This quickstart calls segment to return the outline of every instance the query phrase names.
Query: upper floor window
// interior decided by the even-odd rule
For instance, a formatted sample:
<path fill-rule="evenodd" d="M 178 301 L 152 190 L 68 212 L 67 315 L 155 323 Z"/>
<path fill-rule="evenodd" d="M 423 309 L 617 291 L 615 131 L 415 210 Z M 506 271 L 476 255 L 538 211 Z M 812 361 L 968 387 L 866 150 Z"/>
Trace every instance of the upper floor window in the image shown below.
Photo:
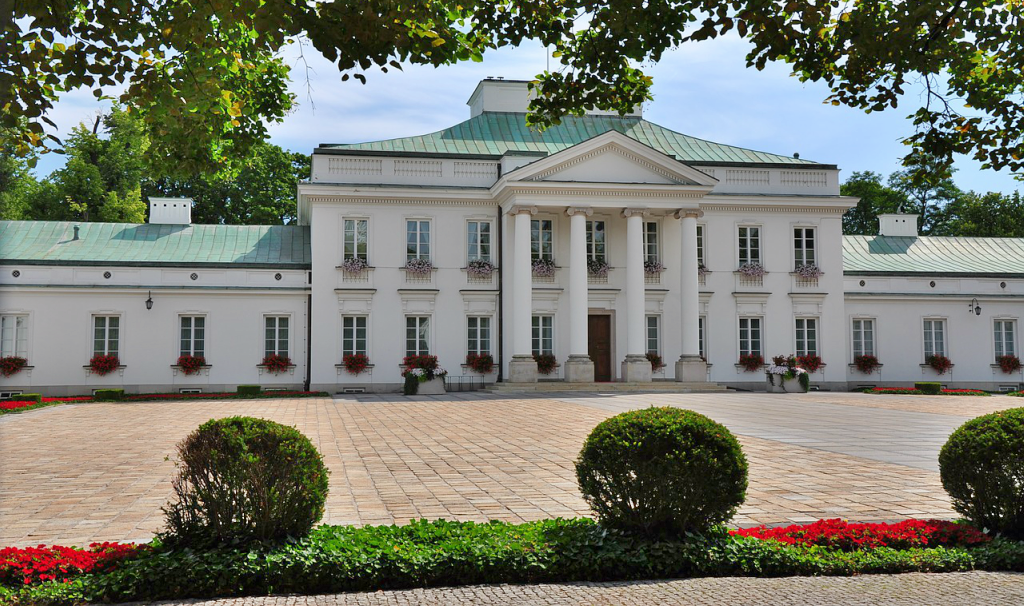
<path fill-rule="evenodd" d="M 925 319 L 923 323 L 924 350 L 925 358 L 935 355 L 938 356 L 946 356 L 945 327 L 945 320 L 941 319 Z"/>
<path fill-rule="evenodd" d="M 491 317 L 481 317 L 471 316 L 467 318 L 468 322 L 468 342 L 467 353 L 481 355 L 491 353 Z"/>
<path fill-rule="evenodd" d="M 873 319 L 858 319 L 852 319 L 852 337 L 853 353 L 854 357 L 868 355 L 875 356 L 875 328 Z"/>
<path fill-rule="evenodd" d="M 487 221 L 468 221 L 467 226 L 468 250 L 468 261 L 478 260 L 487 261 L 491 261 L 491 223 Z"/>
<path fill-rule="evenodd" d="M 795 266 L 798 267 L 802 265 L 816 265 L 815 232 L 815 228 L 805 227 L 794 228 L 794 252 Z"/>
<path fill-rule="evenodd" d="M 418 259 L 430 259 L 430 221 L 426 220 L 412 220 L 407 220 L 407 260 Z"/>
<path fill-rule="evenodd" d="M 740 226 L 738 229 L 738 254 L 739 264 L 742 265 L 749 263 L 761 263 L 761 258 L 760 254 L 761 248 L 760 227 L 752 226 Z"/>
<path fill-rule="evenodd" d="M 741 317 L 739 320 L 739 351 L 740 355 L 763 355 L 762 342 L 762 319 L 758 317 Z"/>
<path fill-rule="evenodd" d="M 265 316 L 265 356 L 277 355 L 287 357 L 289 356 L 289 316 Z"/>
<path fill-rule="evenodd" d="M 553 260 L 553 224 L 552 220 L 547 219 L 531 220 L 531 254 L 533 260 L 543 259 L 548 260 Z"/>
<path fill-rule="evenodd" d="M 1012 356 L 1016 355 L 1015 344 L 1015 320 L 996 320 L 994 323 L 994 332 L 995 356 L 997 359 L 1002 356 Z"/>
<path fill-rule="evenodd" d="M 817 320 L 814 318 L 797 318 L 795 326 L 796 356 L 818 356 L 817 325 Z"/>
<path fill-rule="evenodd" d="M 344 222 L 344 260 L 358 258 L 367 261 L 368 227 L 368 221 L 365 219 L 346 219 Z"/>
<path fill-rule="evenodd" d="M 184 356 L 189 355 L 197 357 L 205 357 L 205 316 L 180 316 L 180 340 L 179 355 Z"/>
<path fill-rule="evenodd" d="M 659 253 L 659 226 L 657 222 L 652 221 L 650 222 L 644 222 L 643 241 L 645 261 L 650 262 L 656 262 L 660 260 Z"/>
<path fill-rule="evenodd" d="M 16 356 L 24 358 L 27 358 L 27 348 L 28 338 L 27 329 L 28 319 L 26 315 L 12 315 L 0 315 L 0 357 Z"/>
<path fill-rule="evenodd" d="M 698 267 L 702 266 L 706 267 L 705 260 L 705 240 L 704 236 L 705 232 L 705 225 L 696 225 L 697 235 L 697 255 Z"/>
<path fill-rule="evenodd" d="M 606 238 L 605 221 L 586 221 L 586 246 L 588 259 L 596 261 L 606 261 Z"/>
<path fill-rule="evenodd" d="M 119 328 L 120 316 L 93 316 L 93 355 L 111 355 L 115 356 L 119 355 Z"/>
<path fill-rule="evenodd" d="M 367 316 L 343 316 L 343 321 L 342 350 L 343 356 L 358 354 L 367 355 Z"/>
<path fill-rule="evenodd" d="M 430 318 L 427 316 L 406 316 L 406 356 L 429 355 L 430 325 Z"/>
<path fill-rule="evenodd" d="M 532 350 L 535 355 L 553 354 L 553 316 L 533 316 L 532 321 Z"/>

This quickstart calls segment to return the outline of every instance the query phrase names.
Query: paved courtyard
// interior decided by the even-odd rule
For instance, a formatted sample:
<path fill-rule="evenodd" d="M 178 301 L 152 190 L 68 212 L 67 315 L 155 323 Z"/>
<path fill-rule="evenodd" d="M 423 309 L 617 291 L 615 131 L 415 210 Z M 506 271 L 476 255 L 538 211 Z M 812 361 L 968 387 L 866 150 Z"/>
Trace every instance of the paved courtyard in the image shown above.
<path fill-rule="evenodd" d="M 797 395 L 733 394 L 583 394 L 513 398 L 483 394 L 453 394 L 443 397 L 364 396 L 358 399 L 309 399 L 168 403 L 164 402 L 71 404 L 0 417 L 0 545 L 81 544 L 96 540 L 147 541 L 162 525 L 161 506 L 169 500 L 175 443 L 206 419 L 234 415 L 259 416 L 297 427 L 314 441 L 332 471 L 325 522 L 335 524 L 398 524 L 414 518 L 519 521 L 590 514 L 576 488 L 573 461 L 587 433 L 601 420 L 624 410 L 652 405 L 682 406 L 707 414 L 737 432 L 750 461 L 750 485 L 747 501 L 732 522 L 739 525 L 792 523 L 828 517 L 862 520 L 894 520 L 909 517 L 954 517 L 939 481 L 935 458 L 947 435 L 968 418 L 1021 403 L 1009 397 L 965 398 L 815 393 Z"/>

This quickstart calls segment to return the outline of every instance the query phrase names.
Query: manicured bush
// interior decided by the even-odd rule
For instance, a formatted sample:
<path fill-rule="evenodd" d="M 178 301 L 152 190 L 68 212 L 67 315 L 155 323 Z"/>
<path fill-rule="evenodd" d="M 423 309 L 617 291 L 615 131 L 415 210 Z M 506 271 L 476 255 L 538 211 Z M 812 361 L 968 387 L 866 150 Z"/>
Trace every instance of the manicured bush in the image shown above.
<path fill-rule="evenodd" d="M 247 396 L 252 396 L 261 394 L 263 388 L 259 385 L 238 385 L 236 390 L 238 395 Z"/>
<path fill-rule="evenodd" d="M 944 487 L 950 496 L 954 510 L 963 515 L 976 526 L 1016 539 L 1024 539 L 1024 444 L 1024 408 L 1014 408 L 979 417 L 969 421 L 953 432 L 939 454 L 940 476 Z"/>
<path fill-rule="evenodd" d="M 25 393 L 19 394 L 12 395 L 7 399 L 10 401 L 16 401 L 20 402 L 27 401 L 38 403 L 42 403 L 42 395 L 35 393 L 30 393 L 26 394 Z"/>
<path fill-rule="evenodd" d="M 587 438 L 576 463 L 577 478 L 583 495 L 605 526 L 651 536 L 682 536 L 685 532 L 701 531 L 729 520 L 744 500 L 747 486 L 747 463 L 739 443 L 725 427 L 704 416 L 688 410 L 652 407 L 648 409 L 626 412 L 601 422 Z"/>
<path fill-rule="evenodd" d="M 938 395 L 941 390 L 941 383 L 935 382 L 915 382 L 914 389 L 920 391 L 924 394 L 931 395 Z"/>
<path fill-rule="evenodd" d="M 168 532 L 163 536 L 169 543 L 197 546 L 243 544 L 255 541 L 272 542 L 306 535 L 323 514 L 328 487 L 328 472 L 320 454 L 308 439 L 297 430 L 271 421 L 246 417 L 233 417 L 206 422 L 178 445 L 179 471 L 172 484 L 177 500 L 164 508 Z"/>
<path fill-rule="evenodd" d="M 94 401 L 101 402 L 110 402 L 123 401 L 125 398 L 125 394 L 124 389 L 105 389 L 101 390 L 96 390 L 93 397 Z"/>

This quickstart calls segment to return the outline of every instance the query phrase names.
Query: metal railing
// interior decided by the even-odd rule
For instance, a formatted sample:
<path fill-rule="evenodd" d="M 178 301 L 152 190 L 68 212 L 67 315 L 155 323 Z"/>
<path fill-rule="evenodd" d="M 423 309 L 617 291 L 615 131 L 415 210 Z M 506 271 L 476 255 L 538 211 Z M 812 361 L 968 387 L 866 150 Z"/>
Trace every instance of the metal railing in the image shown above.
<path fill-rule="evenodd" d="M 473 375 L 453 375 L 449 374 L 444 377 L 445 388 L 447 392 L 477 391 L 485 388 L 485 382 L 483 376 Z"/>

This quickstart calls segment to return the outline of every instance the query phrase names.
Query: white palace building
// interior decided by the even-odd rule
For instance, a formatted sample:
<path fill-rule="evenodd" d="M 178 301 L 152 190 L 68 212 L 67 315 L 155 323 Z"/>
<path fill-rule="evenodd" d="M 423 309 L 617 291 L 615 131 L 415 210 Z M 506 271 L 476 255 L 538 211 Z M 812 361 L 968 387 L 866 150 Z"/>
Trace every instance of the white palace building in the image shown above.
<path fill-rule="evenodd" d="M 320 146 L 313 152 L 311 178 L 299 185 L 297 226 L 191 225 L 188 200 L 152 199 L 149 224 L 0 222 L 0 356 L 25 356 L 29 366 L 0 381 L 0 393 L 86 394 L 97 388 L 123 387 L 131 391 L 232 390 L 239 384 L 345 392 L 398 390 L 405 355 L 435 354 L 451 379 L 537 388 L 538 381 L 560 382 L 557 388 L 600 389 L 595 383 L 620 382 L 619 388 L 765 389 L 764 373 L 738 364 L 742 355 L 818 355 L 824 364 L 811 377 L 814 387 L 837 390 L 929 380 L 952 386 L 1009 390 L 1021 386 L 1021 371 L 1004 372 L 996 358 L 1020 353 L 1019 319 L 1024 311 L 1024 240 L 918 237 L 914 215 L 883 215 L 878 236 L 842 236 L 841 215 L 858 200 L 840 195 L 837 166 L 699 140 L 646 121 L 638 112 L 625 116 L 593 112 L 540 132 L 526 127 L 527 83 L 485 79 L 469 97 L 470 119 L 437 133 L 375 142 Z M 87 365 L 95 354 L 117 354 L 121 366 L 114 372 L 98 376 Z M 467 354 L 492 354 L 494 371 L 481 375 L 465 365 Z M 343 368 L 344 356 L 364 352 L 372 365 L 357 376 Z M 194 375 L 175 365 L 182 354 L 202 355 L 208 364 Z M 289 370 L 274 374 L 260 364 L 269 353 L 290 357 Z M 932 354 L 947 356 L 954 366 L 942 376 L 924 362 Z M 852 364 L 857 355 L 876 355 L 881 366 L 865 374 Z M 550 374 L 539 374 L 535 354 L 552 354 L 558 364 Z M 666 363 L 656 370 L 646 356 L 652 351 Z"/>

